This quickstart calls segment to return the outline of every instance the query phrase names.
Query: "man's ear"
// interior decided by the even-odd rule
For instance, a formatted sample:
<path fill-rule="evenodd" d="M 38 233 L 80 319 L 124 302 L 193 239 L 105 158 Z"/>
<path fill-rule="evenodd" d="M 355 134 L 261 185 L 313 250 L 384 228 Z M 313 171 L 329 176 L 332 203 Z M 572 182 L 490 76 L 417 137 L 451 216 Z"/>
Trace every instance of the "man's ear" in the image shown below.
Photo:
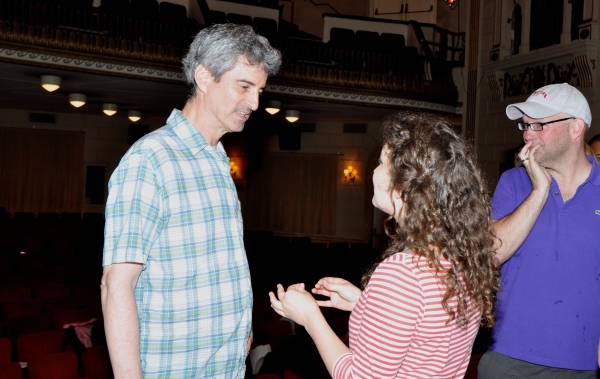
<path fill-rule="evenodd" d="M 197 87 L 200 92 L 205 93 L 206 91 L 206 87 L 214 78 L 212 74 L 206 67 L 202 65 L 198 65 L 194 73 L 194 77 Z"/>
<path fill-rule="evenodd" d="M 574 140 L 576 140 L 580 138 L 584 138 L 587 127 L 584 121 L 580 118 L 575 118 L 571 124 L 571 131 L 573 139 Z"/>

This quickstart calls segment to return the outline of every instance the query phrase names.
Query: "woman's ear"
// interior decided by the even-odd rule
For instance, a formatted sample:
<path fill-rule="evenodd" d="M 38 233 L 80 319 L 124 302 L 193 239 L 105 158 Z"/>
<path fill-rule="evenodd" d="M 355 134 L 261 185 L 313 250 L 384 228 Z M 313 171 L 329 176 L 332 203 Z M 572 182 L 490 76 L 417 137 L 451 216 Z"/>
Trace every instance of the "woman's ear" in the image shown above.
<path fill-rule="evenodd" d="M 402 191 L 398 190 L 393 190 L 392 196 L 393 198 L 394 207 L 395 213 L 394 217 L 397 221 L 398 220 L 402 217 L 404 209 L 404 202 L 402 199 Z"/>

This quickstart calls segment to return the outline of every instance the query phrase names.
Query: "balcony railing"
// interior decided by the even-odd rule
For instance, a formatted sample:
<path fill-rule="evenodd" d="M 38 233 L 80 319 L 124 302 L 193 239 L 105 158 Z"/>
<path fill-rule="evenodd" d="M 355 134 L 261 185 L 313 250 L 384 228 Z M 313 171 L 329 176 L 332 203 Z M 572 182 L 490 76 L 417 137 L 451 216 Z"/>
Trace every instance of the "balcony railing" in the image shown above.
<path fill-rule="evenodd" d="M 126 59 L 132 59 L 155 63 L 181 66 L 181 58 L 199 27 L 176 24 L 168 21 L 148 18 L 147 19 L 126 15 L 112 14 L 92 9 L 80 9 L 47 3 L 13 0 L 0 0 L 0 40 L 21 44 L 34 45 L 38 47 L 64 51 L 95 54 Z"/>
<path fill-rule="evenodd" d="M 127 64 L 166 68 L 176 71 L 181 70 L 181 60 L 193 37 L 201 27 L 197 25 L 188 25 L 156 19 L 104 12 L 96 8 L 88 9 L 77 9 L 48 3 L 19 0 L 0 0 L 0 45 L 73 56 L 91 56 L 100 60 L 121 61 Z M 300 87 L 310 86 L 364 93 L 399 96 L 451 105 L 456 104 L 458 93 L 452 79 L 452 62 L 417 54 L 413 47 L 395 51 L 337 46 L 320 42 L 288 38 L 271 42 L 283 52 L 284 61 L 281 71 L 272 81 Z"/>
<path fill-rule="evenodd" d="M 301 40 L 289 39 L 277 45 L 284 57 L 283 65 L 276 79 L 334 87 L 358 90 L 369 90 L 374 93 L 383 91 L 401 94 L 410 98 L 418 98 L 453 105 L 459 95 L 452 79 L 452 63 L 417 55 L 415 50 L 407 48 L 393 52 L 379 52 L 362 49 L 352 49 L 344 47 L 336 47 L 330 44 Z"/>

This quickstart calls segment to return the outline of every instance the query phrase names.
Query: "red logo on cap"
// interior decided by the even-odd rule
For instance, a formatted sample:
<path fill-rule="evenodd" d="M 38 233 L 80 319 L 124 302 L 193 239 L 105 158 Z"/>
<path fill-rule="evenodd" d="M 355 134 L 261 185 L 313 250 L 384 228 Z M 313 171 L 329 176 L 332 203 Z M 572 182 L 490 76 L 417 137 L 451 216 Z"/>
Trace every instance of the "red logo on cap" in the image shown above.
<path fill-rule="evenodd" d="M 540 90 L 535 91 L 532 95 L 536 96 L 537 95 L 541 95 L 545 98 L 544 99 L 548 96 L 547 95 L 544 91 Z"/>

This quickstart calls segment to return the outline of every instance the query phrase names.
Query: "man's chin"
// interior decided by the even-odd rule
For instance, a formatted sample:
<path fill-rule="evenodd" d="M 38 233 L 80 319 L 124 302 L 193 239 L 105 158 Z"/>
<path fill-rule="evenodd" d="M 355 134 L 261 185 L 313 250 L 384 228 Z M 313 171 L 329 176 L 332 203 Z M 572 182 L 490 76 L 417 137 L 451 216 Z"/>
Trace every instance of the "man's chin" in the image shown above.
<path fill-rule="evenodd" d="M 237 123 L 233 125 L 229 128 L 229 132 L 232 133 L 240 132 L 243 131 L 245 124 L 245 122 L 240 122 L 242 123 Z"/>

